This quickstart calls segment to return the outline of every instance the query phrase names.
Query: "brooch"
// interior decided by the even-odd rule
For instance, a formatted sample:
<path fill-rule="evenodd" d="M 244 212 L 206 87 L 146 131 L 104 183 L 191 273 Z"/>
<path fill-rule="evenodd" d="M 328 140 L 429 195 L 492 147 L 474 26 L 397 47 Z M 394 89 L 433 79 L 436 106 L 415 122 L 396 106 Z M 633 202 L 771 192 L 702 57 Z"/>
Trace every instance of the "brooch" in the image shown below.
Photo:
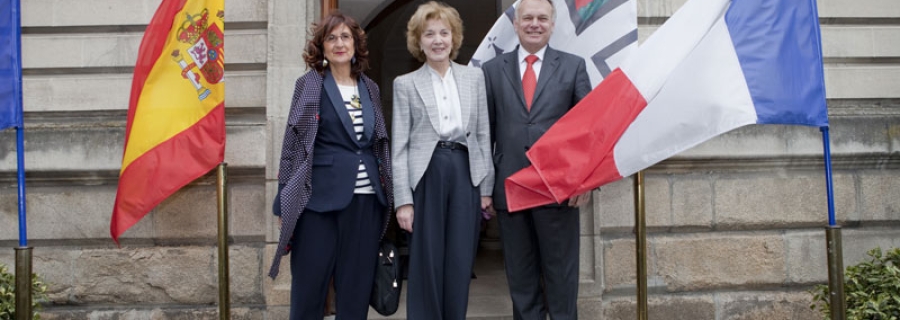
<path fill-rule="evenodd" d="M 356 94 L 354 94 L 351 96 L 351 100 L 350 102 L 351 106 L 357 109 L 360 109 L 361 107 L 360 97 Z"/>

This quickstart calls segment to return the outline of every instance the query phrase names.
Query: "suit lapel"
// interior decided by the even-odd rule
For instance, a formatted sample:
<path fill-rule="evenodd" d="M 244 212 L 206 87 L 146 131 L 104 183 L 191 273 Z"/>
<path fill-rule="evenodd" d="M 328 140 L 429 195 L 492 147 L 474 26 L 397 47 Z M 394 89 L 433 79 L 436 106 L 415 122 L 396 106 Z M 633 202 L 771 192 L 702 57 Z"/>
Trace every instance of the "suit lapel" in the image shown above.
<path fill-rule="evenodd" d="M 364 145 L 372 139 L 374 131 L 374 105 L 370 97 L 370 93 L 362 76 L 358 77 L 358 86 L 360 93 L 363 115 L 363 120 L 364 130 L 361 142 Z"/>
<path fill-rule="evenodd" d="M 543 90 L 551 82 L 559 68 L 559 57 L 556 51 L 552 49 L 548 46 L 544 54 L 544 61 L 542 61 L 541 70 L 537 83 L 537 85 L 533 99 L 533 102 L 537 102 L 538 101 Z M 540 105 L 537 103 L 532 103 L 535 106 Z"/>
<path fill-rule="evenodd" d="M 347 110 L 342 96 L 334 78 L 329 70 L 325 70 L 324 88 L 327 95 L 346 132 L 353 142 L 358 145 L 361 143 L 357 140 L 355 131 Z"/>
<path fill-rule="evenodd" d="M 520 103 L 521 108 L 525 109 L 527 108 L 525 103 L 519 67 L 518 54 L 518 47 L 510 53 L 503 55 L 504 61 L 504 73 Z"/>
<path fill-rule="evenodd" d="M 463 77 L 463 73 L 459 65 L 455 63 L 451 63 L 451 67 L 453 71 L 454 80 L 457 86 L 457 90 L 459 95 L 460 109 L 461 123 L 463 132 L 467 132 L 468 128 L 469 118 L 475 105 L 473 98 L 475 91 L 472 87 L 470 81 Z"/>
<path fill-rule="evenodd" d="M 434 93 L 431 75 L 427 65 L 423 65 L 416 73 L 415 88 L 423 102 L 425 108 L 433 127 L 438 132 L 440 127 L 439 116 L 439 111 L 437 110 L 436 99 Z"/>

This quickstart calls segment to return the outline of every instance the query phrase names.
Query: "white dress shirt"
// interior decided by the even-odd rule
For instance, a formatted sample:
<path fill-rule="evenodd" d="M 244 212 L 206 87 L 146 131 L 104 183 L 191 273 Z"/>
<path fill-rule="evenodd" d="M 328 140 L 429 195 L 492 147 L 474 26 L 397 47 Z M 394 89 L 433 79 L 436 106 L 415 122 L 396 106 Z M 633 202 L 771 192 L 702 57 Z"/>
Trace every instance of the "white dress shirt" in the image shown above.
<path fill-rule="evenodd" d="M 461 108 L 458 89 L 453 75 L 452 68 L 448 68 L 446 74 L 442 76 L 435 70 L 429 66 L 436 103 L 439 113 L 440 127 L 438 131 L 441 140 L 459 142 L 465 144 L 465 135 L 462 127 L 461 112 Z"/>
<path fill-rule="evenodd" d="M 536 81 L 540 79 L 540 73 L 542 65 L 544 55 L 547 47 L 545 46 L 534 54 L 539 59 L 532 65 L 535 75 L 535 79 Z M 527 67 L 527 63 L 525 59 L 528 55 L 532 55 L 520 46 L 519 45 L 518 54 L 520 77 L 520 81 L 524 76 L 524 74 Z"/>

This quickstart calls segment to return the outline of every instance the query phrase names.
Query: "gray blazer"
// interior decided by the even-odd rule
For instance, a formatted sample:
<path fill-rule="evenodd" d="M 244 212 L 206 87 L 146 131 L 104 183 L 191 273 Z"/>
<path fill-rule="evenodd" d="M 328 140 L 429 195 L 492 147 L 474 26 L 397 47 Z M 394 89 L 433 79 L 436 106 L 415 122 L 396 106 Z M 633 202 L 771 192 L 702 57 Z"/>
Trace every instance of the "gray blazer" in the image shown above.
<path fill-rule="evenodd" d="M 417 70 L 400 76 L 395 79 L 393 85 L 392 157 L 395 208 L 413 203 L 413 191 L 424 174 L 439 140 L 439 116 L 428 66 L 424 65 Z M 480 188 L 481 196 L 491 196 L 494 185 L 494 168 L 491 161 L 490 129 L 483 74 L 478 69 L 451 62 L 452 71 L 458 88 L 462 119 L 466 137 L 472 185 Z"/>
<path fill-rule="evenodd" d="M 542 64 L 530 113 L 526 109 L 519 68 L 518 49 L 499 56 L 485 63 L 482 67 L 485 77 L 492 141 L 495 147 L 493 159 L 496 170 L 496 183 L 493 195 L 493 204 L 496 209 L 507 210 L 504 180 L 516 172 L 530 165 L 525 153 L 554 123 L 591 91 L 591 86 L 583 58 L 547 47 Z"/>

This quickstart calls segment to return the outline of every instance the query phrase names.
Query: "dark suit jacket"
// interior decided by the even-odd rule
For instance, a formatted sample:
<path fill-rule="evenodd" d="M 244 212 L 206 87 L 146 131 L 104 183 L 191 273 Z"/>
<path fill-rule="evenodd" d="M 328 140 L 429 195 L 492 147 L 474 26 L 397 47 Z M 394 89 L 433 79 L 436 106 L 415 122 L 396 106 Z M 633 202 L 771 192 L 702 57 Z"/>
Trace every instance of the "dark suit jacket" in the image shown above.
<path fill-rule="evenodd" d="M 374 113 L 372 102 L 362 81 L 359 87 L 362 106 L 364 130 L 362 138 L 358 139 L 340 92 L 330 73 L 326 72 L 324 84 L 325 94 L 321 95 L 319 112 L 318 129 L 313 147 L 312 176 L 312 192 L 304 209 L 319 212 L 328 212 L 340 210 L 347 207 L 352 199 L 357 180 L 358 169 L 360 161 L 364 163 L 371 183 L 378 199 L 384 207 L 388 205 L 386 196 L 379 180 L 378 161 L 373 151 Z M 291 161 L 290 156 L 286 160 L 283 154 L 283 160 Z"/>
<path fill-rule="evenodd" d="M 281 257 L 290 251 L 288 244 L 301 213 L 306 209 L 318 211 L 329 211 L 338 210 L 347 206 L 353 194 L 359 160 L 364 161 L 379 199 L 386 208 L 392 207 L 393 200 L 391 174 L 389 141 L 383 116 L 378 86 L 371 79 L 361 74 L 358 82 L 363 108 L 365 131 L 362 141 L 357 140 L 338 89 L 328 70 L 323 75 L 311 70 L 297 80 L 284 138 L 279 171 L 279 192 L 276 198 L 276 214 L 281 216 L 282 224 L 279 242 L 269 274 L 273 278 L 277 275 Z M 390 220 L 390 212 L 386 209 L 385 228 Z M 344 181 L 335 181 L 344 176 Z"/>
<path fill-rule="evenodd" d="M 525 153 L 554 123 L 591 91 L 591 87 L 584 60 L 580 57 L 547 47 L 542 64 L 530 113 L 526 108 L 519 69 L 518 49 L 496 57 L 483 65 L 482 69 L 485 75 L 492 140 L 494 147 L 493 157 L 496 174 L 493 196 L 494 207 L 501 210 L 507 210 L 507 205 L 504 182 L 507 177 L 531 164 Z"/>

